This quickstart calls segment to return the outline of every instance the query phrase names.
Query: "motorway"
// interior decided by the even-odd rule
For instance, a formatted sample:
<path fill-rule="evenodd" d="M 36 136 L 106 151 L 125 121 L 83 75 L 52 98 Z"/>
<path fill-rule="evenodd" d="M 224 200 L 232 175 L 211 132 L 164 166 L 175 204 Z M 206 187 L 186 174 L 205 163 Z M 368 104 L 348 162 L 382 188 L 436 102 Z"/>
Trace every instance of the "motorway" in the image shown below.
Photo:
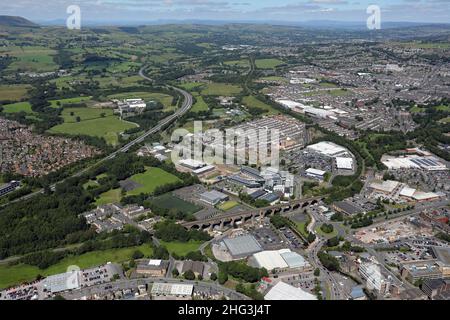
<path fill-rule="evenodd" d="M 141 135 L 137 138 L 100 160 L 94 164 L 76 173 L 71 177 L 76 177 L 80 176 L 86 172 L 90 169 L 105 161 L 112 159 L 120 153 L 126 152 L 132 147 L 137 144 L 142 143 L 145 139 L 154 134 L 163 130 L 165 126 L 169 125 L 188 112 L 191 108 L 193 104 L 193 99 L 192 95 L 185 91 L 176 87 L 170 86 L 166 86 L 176 91 L 182 95 L 184 100 L 183 101 L 181 108 L 177 109 L 173 114 L 168 117 L 161 120 L 158 124 Z M 40 189 L 40 190 L 17 199 L 6 204 L 1 206 L 5 206 L 11 203 L 17 202 L 29 199 L 39 194 L 43 193 L 44 189 Z M 139 70 L 139 76 L 148 81 L 153 82 L 153 80 L 144 74 L 145 66 Z M 50 186 L 51 190 L 55 189 L 57 183 Z"/>

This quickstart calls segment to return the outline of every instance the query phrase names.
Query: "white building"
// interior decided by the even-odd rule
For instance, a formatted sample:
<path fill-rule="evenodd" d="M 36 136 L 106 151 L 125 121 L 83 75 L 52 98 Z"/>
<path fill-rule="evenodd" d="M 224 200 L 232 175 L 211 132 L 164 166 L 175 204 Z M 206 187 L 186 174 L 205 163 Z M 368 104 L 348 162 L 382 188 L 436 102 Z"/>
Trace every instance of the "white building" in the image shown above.
<path fill-rule="evenodd" d="M 306 300 L 317 300 L 316 296 L 305 291 L 300 288 L 294 287 L 281 281 L 280 281 L 265 295 L 264 299 L 267 300 Z"/>

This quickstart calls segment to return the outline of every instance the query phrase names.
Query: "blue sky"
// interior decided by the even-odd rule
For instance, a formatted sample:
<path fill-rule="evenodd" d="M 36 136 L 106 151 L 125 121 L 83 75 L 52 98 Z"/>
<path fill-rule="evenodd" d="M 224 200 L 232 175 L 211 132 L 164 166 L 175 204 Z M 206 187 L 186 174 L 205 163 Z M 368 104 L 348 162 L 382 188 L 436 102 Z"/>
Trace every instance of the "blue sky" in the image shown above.
<path fill-rule="evenodd" d="M 1 0 L 0 14 L 19 15 L 37 21 L 67 19 L 66 9 L 69 5 L 76 4 L 81 7 L 82 18 L 86 20 L 109 21 L 149 21 L 163 19 L 174 19 L 223 20 L 288 21 L 297 22 L 313 20 L 366 21 L 367 17 L 366 8 L 371 4 L 376 4 L 380 6 L 382 13 L 382 21 L 439 22 L 450 23 L 450 0 L 296 0 L 47 0 L 43 1 L 39 0 Z"/>

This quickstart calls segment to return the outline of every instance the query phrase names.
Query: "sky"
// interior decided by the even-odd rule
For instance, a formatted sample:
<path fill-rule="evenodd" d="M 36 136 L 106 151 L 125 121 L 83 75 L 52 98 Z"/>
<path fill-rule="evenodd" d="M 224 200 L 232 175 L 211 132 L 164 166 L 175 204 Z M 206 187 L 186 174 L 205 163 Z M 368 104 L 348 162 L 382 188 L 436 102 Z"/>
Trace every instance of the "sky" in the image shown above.
<path fill-rule="evenodd" d="M 365 22 L 369 15 L 366 11 L 368 6 L 372 4 L 378 5 L 381 10 L 381 21 L 398 22 L 429 22 L 450 23 L 450 0 L 305 0 L 12 0 L 0 0 L 0 15 L 11 15 L 22 16 L 34 21 L 66 20 L 69 15 L 66 11 L 69 5 L 78 5 L 81 10 L 81 19 L 87 21 L 140 21 L 138 22 L 161 20 L 207 20 L 230 21 L 263 21 L 301 22 L 315 20 L 329 20 L 353 22 Z"/>

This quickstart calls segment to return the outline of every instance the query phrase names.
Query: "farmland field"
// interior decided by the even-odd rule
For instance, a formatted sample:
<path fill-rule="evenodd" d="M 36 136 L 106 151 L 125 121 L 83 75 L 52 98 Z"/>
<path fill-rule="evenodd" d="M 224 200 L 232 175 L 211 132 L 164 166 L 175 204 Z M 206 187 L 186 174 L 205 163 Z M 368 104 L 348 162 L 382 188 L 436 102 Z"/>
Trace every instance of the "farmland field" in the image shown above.
<path fill-rule="evenodd" d="M 228 201 L 218 206 L 219 209 L 223 211 L 226 211 L 230 210 L 239 205 L 239 203 L 235 201 Z"/>
<path fill-rule="evenodd" d="M 257 59 L 259 60 L 255 60 L 256 67 L 259 69 L 273 69 L 280 65 L 284 64 L 284 62 L 278 59 Z"/>
<path fill-rule="evenodd" d="M 131 177 L 130 180 L 143 186 L 126 193 L 129 195 L 138 195 L 142 193 L 146 194 L 150 194 L 154 192 L 157 187 L 182 181 L 177 177 L 159 168 L 152 168 L 147 168 L 147 169 L 144 173 L 138 174 Z"/>
<path fill-rule="evenodd" d="M 29 114 L 33 114 L 34 113 L 31 108 L 31 105 L 27 102 L 21 102 L 17 103 L 6 105 L 3 106 L 3 112 L 8 113 L 13 113 L 24 112 Z"/>
<path fill-rule="evenodd" d="M 208 106 L 205 102 L 202 96 L 198 95 L 194 95 L 196 100 L 196 102 L 193 106 L 191 110 L 191 112 L 209 111 L 207 110 L 209 110 Z"/>
<path fill-rule="evenodd" d="M 63 124 L 55 126 L 48 131 L 51 133 L 56 133 L 72 135 L 86 135 L 104 138 L 109 145 L 116 145 L 118 142 L 118 134 L 128 129 L 136 127 L 137 124 L 121 120 L 117 116 L 113 115 L 113 111 L 109 109 L 81 108 L 67 108 L 62 111 L 62 116 L 64 120 Z M 77 117 L 80 117 L 80 122 L 77 122 Z"/>
<path fill-rule="evenodd" d="M 279 111 L 278 111 L 269 105 L 261 101 L 255 97 L 253 96 L 248 96 L 243 98 L 243 104 L 249 107 L 256 107 L 261 109 L 266 110 L 270 113 L 268 114 L 279 114 Z"/>
<path fill-rule="evenodd" d="M 227 96 L 231 96 L 239 94 L 242 90 L 239 86 L 230 84 L 218 83 L 212 83 L 206 85 L 202 92 L 203 95 Z"/>
<path fill-rule="evenodd" d="M 28 85 L 0 85 L 0 100 L 7 101 L 19 101 L 23 99 L 27 98 L 27 91 L 32 87 Z"/>
<path fill-rule="evenodd" d="M 58 104 L 59 101 L 60 106 L 64 106 L 64 104 L 75 104 L 85 102 L 90 100 L 92 98 L 90 97 L 78 97 L 76 98 L 70 98 L 58 100 L 52 100 L 48 102 L 50 102 L 52 107 L 59 107 Z"/>
<path fill-rule="evenodd" d="M 54 265 L 42 270 L 37 267 L 24 264 L 20 264 L 12 266 L 5 264 L 0 264 L 0 288 L 6 288 L 13 285 L 19 284 L 25 281 L 33 281 L 38 275 L 47 276 L 56 274 L 66 272 L 68 267 L 72 265 L 76 265 L 82 269 L 98 266 L 110 262 L 118 263 L 131 260 L 132 254 L 137 250 L 141 251 L 146 256 L 150 256 L 152 253 L 151 245 L 145 244 L 140 246 L 134 247 L 89 252 L 78 256 L 70 256 L 62 260 Z"/>
<path fill-rule="evenodd" d="M 0 49 L 0 53 L 4 53 L 17 58 L 17 60 L 12 62 L 7 69 L 8 71 L 19 72 L 45 72 L 54 71 L 58 70 L 58 66 L 53 60 L 53 56 L 57 51 L 43 47 L 29 47 L 8 47 Z"/>

